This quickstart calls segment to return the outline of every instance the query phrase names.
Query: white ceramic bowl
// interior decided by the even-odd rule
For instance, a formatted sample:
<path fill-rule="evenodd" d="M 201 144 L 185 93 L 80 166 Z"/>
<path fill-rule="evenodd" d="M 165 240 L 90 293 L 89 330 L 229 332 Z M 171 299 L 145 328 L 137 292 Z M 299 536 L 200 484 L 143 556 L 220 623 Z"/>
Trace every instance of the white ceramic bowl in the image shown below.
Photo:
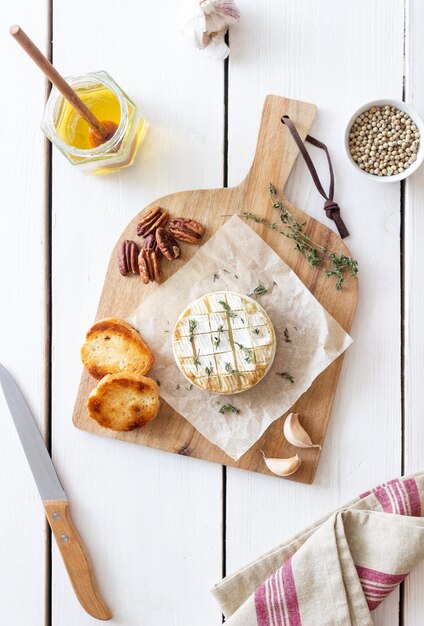
<path fill-rule="evenodd" d="M 424 160 L 424 123 L 418 114 L 408 105 L 401 101 L 389 99 L 381 99 L 368 102 L 355 111 L 347 123 L 344 136 L 344 145 L 346 154 L 349 161 L 357 172 L 370 179 L 382 183 L 391 183 L 400 181 L 408 177 L 418 169 Z M 373 106 L 383 106 L 387 104 L 407 113 L 416 125 L 420 133 L 420 142 L 416 160 L 403 172 L 390 176 L 379 176 L 366 172 L 359 167 L 352 157 L 349 148 L 349 136 L 351 128 L 354 122 L 359 115 Z"/>

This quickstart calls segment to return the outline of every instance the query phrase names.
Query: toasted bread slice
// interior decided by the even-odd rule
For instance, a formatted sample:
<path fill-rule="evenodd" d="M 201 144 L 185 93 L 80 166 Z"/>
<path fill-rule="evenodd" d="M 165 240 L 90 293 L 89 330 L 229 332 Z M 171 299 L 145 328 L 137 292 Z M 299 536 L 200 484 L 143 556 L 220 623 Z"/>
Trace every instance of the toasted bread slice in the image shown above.
<path fill-rule="evenodd" d="M 154 364 L 154 356 L 141 338 L 140 334 L 125 321 L 113 318 L 105 318 L 95 323 L 89 330 L 86 336 L 86 341 L 81 350 L 81 356 L 83 363 L 90 374 L 98 380 L 102 379 L 105 375 L 118 373 L 123 371 L 140 375 L 146 374 Z"/>
<path fill-rule="evenodd" d="M 90 416 L 102 426 L 117 431 L 129 431 L 143 426 L 155 417 L 159 409 L 159 388 L 156 382 L 149 378 L 124 372 L 105 376 L 98 384 L 88 397 L 87 405 Z"/>

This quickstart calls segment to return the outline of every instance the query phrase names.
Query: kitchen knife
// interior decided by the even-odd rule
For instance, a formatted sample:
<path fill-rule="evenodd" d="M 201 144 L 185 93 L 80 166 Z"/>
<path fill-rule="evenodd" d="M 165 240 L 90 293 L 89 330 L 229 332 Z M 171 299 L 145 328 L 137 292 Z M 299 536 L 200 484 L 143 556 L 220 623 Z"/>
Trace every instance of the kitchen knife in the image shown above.
<path fill-rule="evenodd" d="M 98 591 L 88 554 L 82 541 L 71 519 L 68 500 L 57 475 L 51 459 L 29 408 L 18 386 L 6 368 L 0 362 L 0 382 L 13 420 L 40 494 L 47 518 L 53 533 L 76 595 L 83 608 L 91 615 L 100 620 L 111 620 L 112 614 Z"/>

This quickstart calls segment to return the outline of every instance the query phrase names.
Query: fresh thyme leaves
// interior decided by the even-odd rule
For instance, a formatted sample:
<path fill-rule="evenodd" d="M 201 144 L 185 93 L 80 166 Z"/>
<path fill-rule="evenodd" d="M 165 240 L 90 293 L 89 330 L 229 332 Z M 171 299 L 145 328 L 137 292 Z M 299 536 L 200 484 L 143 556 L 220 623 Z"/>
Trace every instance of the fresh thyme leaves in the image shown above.
<path fill-rule="evenodd" d="M 253 359 L 253 354 L 251 349 L 247 348 L 242 344 L 239 343 L 235 341 L 234 343 L 239 347 L 239 349 L 243 351 L 244 355 L 244 359 L 246 363 L 252 363 Z"/>
<path fill-rule="evenodd" d="M 213 276 L 213 282 L 217 282 L 215 281 L 218 280 L 219 276 L 218 273 L 214 273 Z"/>
<path fill-rule="evenodd" d="M 328 277 L 336 277 L 336 282 L 335 286 L 337 290 L 342 290 L 345 278 L 345 272 L 350 272 L 350 276 L 357 277 L 358 273 L 358 263 L 352 258 L 339 253 L 328 252 L 327 248 L 313 241 L 303 229 L 304 225 L 297 222 L 290 211 L 284 206 L 278 195 L 276 187 L 270 182 L 269 189 L 273 206 L 279 213 L 280 220 L 285 227 L 285 230 L 279 230 L 276 223 L 270 223 L 263 218 L 249 212 L 241 211 L 240 216 L 254 221 L 258 223 L 262 223 L 271 230 L 277 230 L 279 233 L 295 242 L 295 246 L 311 266 L 320 268 L 325 272 Z"/>
<path fill-rule="evenodd" d="M 281 372 L 283 373 L 275 373 L 279 376 L 289 381 L 293 384 L 294 384 L 295 380 L 293 376 L 290 374 L 286 372 Z"/>
<path fill-rule="evenodd" d="M 253 296 L 255 295 L 258 296 L 258 297 L 263 295 L 268 292 L 268 289 L 263 285 L 261 281 L 259 281 L 258 285 L 251 294 L 248 295 Z"/>
<path fill-rule="evenodd" d="M 265 218 L 260 217 L 250 212 L 243 211 L 241 214 L 242 216 L 252 220 L 258 223 L 266 223 L 269 227 L 269 223 L 267 222 L 266 222 Z M 275 223 L 274 226 L 276 226 Z"/>
<path fill-rule="evenodd" d="M 223 325 L 219 325 L 221 326 L 218 326 L 217 331 L 218 335 L 212 337 L 212 342 L 214 347 L 217 348 L 219 347 L 221 340 L 221 336 L 223 332 Z"/>
<path fill-rule="evenodd" d="M 237 314 L 231 311 L 231 309 L 229 305 L 224 301 L 219 301 L 219 303 L 224 309 L 227 313 L 229 317 L 237 317 Z"/>
<path fill-rule="evenodd" d="M 205 372 L 208 378 L 212 375 L 214 369 L 211 363 L 210 362 L 208 367 L 205 367 Z"/>
<path fill-rule="evenodd" d="M 240 413 L 240 410 L 238 408 L 231 404 L 225 404 L 220 407 L 219 411 L 221 414 L 232 413 L 236 413 L 236 414 Z"/>
<path fill-rule="evenodd" d="M 160 386 L 161 386 L 161 384 L 159 380 L 156 380 L 157 385 Z"/>
<path fill-rule="evenodd" d="M 243 352 L 244 352 L 244 358 L 245 362 L 250 364 L 253 360 L 253 354 L 251 349 L 245 348 Z"/>
<path fill-rule="evenodd" d="M 190 335 L 189 336 L 190 342 L 193 342 L 194 340 L 194 331 L 197 326 L 197 322 L 193 319 L 189 319 L 189 331 Z"/>
<path fill-rule="evenodd" d="M 260 332 L 261 331 L 257 328 L 254 328 L 252 332 L 257 335 L 259 336 Z"/>
<path fill-rule="evenodd" d="M 191 391 L 193 387 L 193 384 L 191 384 L 187 386 L 186 384 L 185 388 L 189 391 Z"/>
<path fill-rule="evenodd" d="M 358 272 L 358 264 L 353 259 L 342 254 L 331 253 L 329 256 L 332 264 L 332 269 L 325 271 L 328 277 L 334 276 L 337 278 L 336 285 L 336 289 L 339 290 L 343 289 L 343 283 L 344 281 L 343 272 L 345 269 L 349 269 L 352 276 L 357 276 Z"/>
<path fill-rule="evenodd" d="M 232 311 L 229 305 L 224 301 L 219 301 L 219 304 L 223 307 L 226 312 L 228 316 L 228 317 L 233 318 L 239 317 L 239 314 Z M 244 320 L 240 317 L 241 322 L 244 323 Z"/>
<path fill-rule="evenodd" d="M 180 388 L 180 384 L 177 384 L 176 389 L 179 390 Z"/>
<path fill-rule="evenodd" d="M 199 355 L 200 349 L 195 356 L 193 360 L 194 365 L 195 365 L 197 369 L 198 367 L 201 363 L 200 362 Z"/>
<path fill-rule="evenodd" d="M 241 373 L 239 371 L 233 368 L 229 362 L 226 362 L 225 365 L 225 369 L 228 373 L 238 375 Z"/>
<path fill-rule="evenodd" d="M 284 339 L 286 343 L 291 343 L 291 341 L 288 330 L 286 327 L 284 330 Z"/>

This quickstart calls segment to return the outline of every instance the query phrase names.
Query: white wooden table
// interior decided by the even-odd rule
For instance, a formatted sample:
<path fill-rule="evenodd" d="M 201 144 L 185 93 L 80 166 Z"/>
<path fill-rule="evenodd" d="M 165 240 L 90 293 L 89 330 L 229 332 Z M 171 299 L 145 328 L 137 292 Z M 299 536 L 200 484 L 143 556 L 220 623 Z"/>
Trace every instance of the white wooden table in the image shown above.
<path fill-rule="evenodd" d="M 230 65 L 212 64 L 182 42 L 178 27 L 179 2 L 53 1 L 5 0 L 2 4 L 1 50 L 3 86 L 0 106 L 3 136 L 1 153 L 0 358 L 17 377 L 52 448 L 53 459 L 73 506 L 73 515 L 91 553 L 99 583 L 115 614 L 113 624 L 125 626 L 219 626 L 222 614 L 208 591 L 215 581 L 372 485 L 424 467 L 423 406 L 424 312 L 423 285 L 424 168 L 402 184 L 379 185 L 362 179 L 347 162 L 342 148 L 343 125 L 353 110 L 364 102 L 379 97 L 404 98 L 424 115 L 424 3 L 420 0 L 272 0 L 239 0 L 243 19 L 232 31 Z M 202 462 L 77 432 L 70 419 L 80 374 L 79 346 L 93 319 L 111 248 L 128 220 L 154 198 L 176 190 L 237 184 L 245 174 L 252 158 L 263 99 L 268 92 L 317 103 L 319 110 L 312 134 L 327 142 L 334 158 L 338 199 L 352 234 L 348 243 L 360 266 L 360 301 L 353 329 L 354 345 L 348 350 L 315 485 L 305 486 Z M 52 35 L 54 64 L 66 75 L 105 68 L 141 106 L 152 127 L 133 168 L 106 179 L 83 177 L 54 149 L 51 155 L 39 130 L 46 90 L 44 79 L 6 32 L 17 21 L 46 52 Z M 95 623 L 77 603 L 55 546 L 51 547 L 42 507 L 5 404 L 0 397 L 0 623 L 17 626 L 82 626 Z M 378 626 L 422 626 L 424 611 L 424 565 L 374 613 Z M 292 202 L 325 222 L 321 201 L 302 162 L 298 160 L 287 190 Z M 315 151 L 314 158 L 324 166 L 323 157 Z"/>

